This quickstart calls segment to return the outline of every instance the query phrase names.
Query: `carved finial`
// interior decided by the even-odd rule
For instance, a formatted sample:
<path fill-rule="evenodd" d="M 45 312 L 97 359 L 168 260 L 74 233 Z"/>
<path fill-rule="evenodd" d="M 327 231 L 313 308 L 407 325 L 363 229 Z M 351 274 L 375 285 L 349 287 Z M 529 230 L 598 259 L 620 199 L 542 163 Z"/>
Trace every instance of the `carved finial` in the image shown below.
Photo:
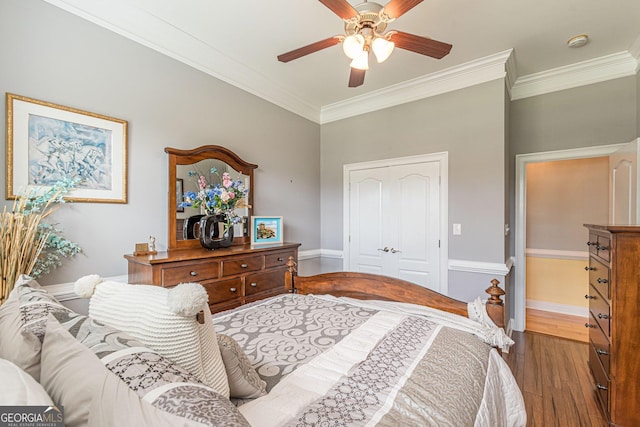
<path fill-rule="evenodd" d="M 288 270 L 292 275 L 297 272 L 296 265 L 297 265 L 295 261 L 293 256 L 290 256 L 287 261 L 286 265 L 288 268 Z"/>
<path fill-rule="evenodd" d="M 503 305 L 503 300 L 502 302 L 501 296 L 505 294 L 505 291 L 498 286 L 500 283 L 495 277 L 491 282 L 492 286 L 484 291 L 490 295 L 490 297 L 487 302 L 489 304 Z"/>

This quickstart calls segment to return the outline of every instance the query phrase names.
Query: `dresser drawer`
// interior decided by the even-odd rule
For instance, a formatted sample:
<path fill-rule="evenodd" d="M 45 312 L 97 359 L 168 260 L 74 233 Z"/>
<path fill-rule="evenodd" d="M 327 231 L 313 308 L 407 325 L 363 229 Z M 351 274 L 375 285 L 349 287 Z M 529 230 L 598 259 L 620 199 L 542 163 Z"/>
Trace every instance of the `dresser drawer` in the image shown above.
<path fill-rule="evenodd" d="M 598 244 L 596 245 L 597 255 L 598 256 L 606 261 L 610 261 L 611 241 L 609 237 L 599 235 L 597 240 Z"/>
<path fill-rule="evenodd" d="M 266 269 L 278 267 L 282 267 L 286 266 L 287 260 L 288 262 L 289 257 L 294 257 L 295 255 L 294 251 L 285 251 L 287 252 L 282 252 L 270 254 L 265 255 L 265 267 Z"/>
<path fill-rule="evenodd" d="M 162 269 L 162 286 L 166 287 L 189 282 L 201 282 L 218 278 L 219 266 L 219 262 L 200 262 L 189 265 L 180 264 L 180 266 L 172 267 L 167 267 Z"/>
<path fill-rule="evenodd" d="M 598 261 L 592 257 L 589 262 L 589 281 L 592 286 L 599 291 L 602 296 L 610 300 L 610 269 L 602 263 Z"/>
<path fill-rule="evenodd" d="M 589 329 L 589 339 L 591 344 L 594 348 L 596 354 L 608 376 L 610 376 L 610 343 L 608 338 L 598 326 L 596 321 L 591 312 L 589 322 L 593 325 L 597 326 Z"/>
<path fill-rule="evenodd" d="M 608 338 L 610 335 L 610 307 L 607 300 L 606 300 L 595 290 L 593 286 L 590 286 L 590 292 L 591 298 L 589 302 L 589 308 L 592 315 L 594 319 L 601 328 L 604 333 Z"/>
<path fill-rule="evenodd" d="M 230 276 L 247 272 L 256 271 L 262 269 L 263 261 L 263 255 L 256 255 L 258 256 L 253 256 L 234 259 L 230 260 L 226 260 L 222 261 L 222 277 Z"/>
<path fill-rule="evenodd" d="M 242 294 L 242 277 L 235 278 L 202 284 L 208 294 L 209 298 L 208 300 L 210 304 L 218 303 L 227 300 L 240 297 Z"/>
<path fill-rule="evenodd" d="M 609 412 L 609 396 L 610 380 L 598 358 L 593 345 L 589 345 L 590 352 L 589 359 L 589 366 L 593 376 L 597 395 L 604 410 L 607 415 Z"/>
<path fill-rule="evenodd" d="M 252 274 L 247 276 L 245 282 L 245 295 L 248 296 L 259 293 L 274 290 L 279 288 L 284 290 L 284 278 L 285 270 L 283 269 L 276 270 L 263 273 Z"/>

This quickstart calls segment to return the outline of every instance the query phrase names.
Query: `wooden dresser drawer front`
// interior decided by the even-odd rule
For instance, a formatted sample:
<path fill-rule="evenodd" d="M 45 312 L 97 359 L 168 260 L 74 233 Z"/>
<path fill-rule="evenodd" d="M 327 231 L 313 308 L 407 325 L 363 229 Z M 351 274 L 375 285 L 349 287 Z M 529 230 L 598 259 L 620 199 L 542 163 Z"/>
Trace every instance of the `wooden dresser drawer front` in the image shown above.
<path fill-rule="evenodd" d="M 602 236 L 598 236 L 596 248 L 597 252 L 597 255 L 606 261 L 610 261 L 611 241 L 609 237 Z"/>
<path fill-rule="evenodd" d="M 610 378 L 610 344 L 607 337 L 600 328 L 596 326 L 593 328 L 589 328 L 589 337 L 591 344 L 594 348 L 596 354 L 602 364 L 605 371 Z M 597 325 L 597 323 L 591 312 L 589 322 L 593 325 Z"/>
<path fill-rule="evenodd" d="M 225 280 L 204 284 L 203 285 L 207 292 L 209 297 L 209 303 L 216 303 L 239 297 L 242 295 L 242 277 Z"/>
<path fill-rule="evenodd" d="M 284 289 L 284 276 L 285 270 L 283 269 L 273 271 L 249 275 L 246 277 L 245 286 L 245 295 L 249 296 L 257 293 L 264 292 L 280 288 Z"/>
<path fill-rule="evenodd" d="M 598 261 L 592 257 L 590 260 L 589 268 L 589 281 L 592 286 L 599 291 L 602 296 L 610 300 L 610 269 L 602 263 Z"/>
<path fill-rule="evenodd" d="M 254 256 L 222 261 L 222 277 L 231 276 L 237 274 L 241 274 L 247 272 L 256 271 L 262 269 L 263 257 L 260 255 Z"/>
<path fill-rule="evenodd" d="M 162 286 L 166 287 L 176 285 L 180 283 L 195 282 L 201 282 L 218 278 L 219 268 L 219 262 L 204 262 L 190 265 L 182 265 L 178 267 L 168 267 L 162 269 Z"/>
<path fill-rule="evenodd" d="M 596 389 L 596 393 L 603 407 L 607 414 L 609 413 L 609 395 L 610 381 L 604 370 L 602 365 L 599 360 L 594 347 L 595 346 L 589 345 L 590 352 L 589 359 L 589 366 L 594 378 Z"/>
<path fill-rule="evenodd" d="M 590 286 L 590 294 L 592 297 L 589 302 L 590 311 L 598 325 L 600 326 L 607 337 L 611 336 L 610 335 L 610 317 L 611 315 L 609 303 L 595 290 L 593 286 Z"/>
<path fill-rule="evenodd" d="M 265 268 L 270 269 L 268 268 L 280 267 L 280 266 L 284 267 L 290 257 L 294 256 L 294 251 L 288 251 L 284 252 L 269 254 L 265 255 Z"/>

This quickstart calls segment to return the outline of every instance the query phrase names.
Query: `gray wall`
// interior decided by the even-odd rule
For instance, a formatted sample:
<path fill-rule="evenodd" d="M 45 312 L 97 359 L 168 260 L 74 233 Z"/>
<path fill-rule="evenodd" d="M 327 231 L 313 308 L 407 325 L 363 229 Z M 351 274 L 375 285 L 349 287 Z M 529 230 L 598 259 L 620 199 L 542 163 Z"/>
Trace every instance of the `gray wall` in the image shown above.
<path fill-rule="evenodd" d="M 449 155 L 449 216 L 443 220 L 448 222 L 449 258 L 454 259 L 505 264 L 505 245 L 503 229 L 505 221 L 505 91 L 503 79 L 422 100 L 322 125 L 321 181 L 322 186 L 322 248 L 342 250 L 343 215 L 343 166 L 347 164 L 447 151 Z M 449 273 L 449 295 L 464 300 L 471 300 L 482 294 L 492 277 L 453 271 Z M 462 235 L 453 237 L 451 227 L 454 222 L 462 224 Z"/>
<path fill-rule="evenodd" d="M 462 235 L 454 237 L 449 229 L 449 257 L 455 259 L 504 263 L 505 259 L 503 235 L 505 194 L 504 187 L 505 171 L 504 87 L 502 79 L 418 101 L 322 125 L 321 181 L 322 185 L 322 248 L 342 250 L 343 165 L 354 163 L 449 151 L 449 223 L 462 223 Z"/>
<path fill-rule="evenodd" d="M 637 136 L 637 105 L 638 101 L 637 76 L 631 76 L 604 82 L 517 100 L 511 103 L 510 127 L 511 155 L 559 150 L 630 142 Z"/>
<path fill-rule="evenodd" d="M 225 145 L 247 161 L 260 165 L 255 174 L 255 213 L 259 215 L 284 215 L 284 239 L 302 243 L 302 249 L 318 249 L 320 245 L 320 228 L 308 225 L 320 223 L 320 126 L 241 90 L 41 1 L 1 0 L 0 5 L 0 93 L 8 92 L 127 120 L 129 124 L 128 164 L 129 204 L 78 203 L 64 206 L 55 219 L 65 228 L 65 235 L 81 245 L 85 252 L 42 281 L 46 284 L 71 282 L 82 275 L 96 273 L 107 277 L 127 274 L 127 267 L 122 254 L 133 252 L 135 242 L 147 242 L 150 234 L 156 236 L 159 251 L 167 248 L 167 158 L 163 147 L 192 148 L 207 144 Z M 5 179 L 4 149 L 2 151 L 0 175 Z M 3 119 L 0 131 L 5 134 Z"/>
<path fill-rule="evenodd" d="M 637 116 L 636 123 L 636 135 L 639 139 L 640 137 L 640 73 L 639 71 L 636 75 L 636 112 Z"/>

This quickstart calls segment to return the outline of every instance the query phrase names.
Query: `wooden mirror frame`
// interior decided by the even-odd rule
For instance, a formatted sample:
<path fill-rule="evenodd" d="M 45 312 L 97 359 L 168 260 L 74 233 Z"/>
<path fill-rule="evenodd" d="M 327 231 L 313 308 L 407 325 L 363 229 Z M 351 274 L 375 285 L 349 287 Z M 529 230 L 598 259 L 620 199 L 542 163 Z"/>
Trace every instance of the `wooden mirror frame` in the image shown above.
<path fill-rule="evenodd" d="M 177 240 L 176 191 L 177 166 L 193 164 L 206 159 L 213 159 L 220 160 L 224 162 L 235 170 L 249 177 L 249 190 L 247 203 L 251 206 L 248 210 L 248 216 L 251 217 L 253 212 L 253 203 L 254 171 L 258 166 L 245 161 L 231 151 L 221 146 L 213 145 L 206 145 L 190 150 L 185 150 L 167 147 L 163 150 L 168 154 L 168 187 L 169 191 L 168 198 L 168 250 L 202 248 L 198 239 L 182 240 Z M 244 236 L 234 237 L 233 245 L 250 243 L 250 235 Z"/>

